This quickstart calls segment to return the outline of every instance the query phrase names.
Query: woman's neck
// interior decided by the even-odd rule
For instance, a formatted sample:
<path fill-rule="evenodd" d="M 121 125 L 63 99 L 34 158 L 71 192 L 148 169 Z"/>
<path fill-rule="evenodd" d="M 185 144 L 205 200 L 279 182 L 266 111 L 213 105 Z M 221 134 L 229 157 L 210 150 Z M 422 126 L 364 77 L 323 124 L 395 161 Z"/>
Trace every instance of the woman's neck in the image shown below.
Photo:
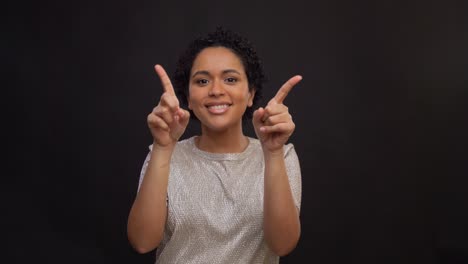
<path fill-rule="evenodd" d="M 234 130 L 218 131 L 213 131 L 206 129 L 202 129 L 202 135 L 196 138 L 195 142 L 198 148 L 201 150 L 214 153 L 238 153 L 242 152 L 248 147 L 249 141 L 247 137 L 245 137 L 242 131 L 242 128 Z"/>

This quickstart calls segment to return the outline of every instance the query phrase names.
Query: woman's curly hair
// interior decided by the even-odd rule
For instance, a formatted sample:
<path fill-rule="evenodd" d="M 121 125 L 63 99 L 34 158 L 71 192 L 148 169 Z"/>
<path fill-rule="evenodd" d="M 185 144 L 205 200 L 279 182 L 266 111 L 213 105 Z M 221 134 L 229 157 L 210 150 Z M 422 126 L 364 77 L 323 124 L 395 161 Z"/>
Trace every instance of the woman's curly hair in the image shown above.
<path fill-rule="evenodd" d="M 188 104 L 189 88 L 190 74 L 194 61 L 199 53 L 204 49 L 210 47 L 224 47 L 230 49 L 239 57 L 243 64 L 247 77 L 250 91 L 255 91 L 252 107 L 248 107 L 245 112 L 243 118 L 248 119 L 252 118 L 254 108 L 262 97 L 262 92 L 263 86 L 266 81 L 266 77 L 264 71 L 262 62 L 258 56 L 251 42 L 247 39 L 239 34 L 221 27 L 217 27 L 215 31 L 203 36 L 197 38 L 191 42 L 185 51 L 178 60 L 173 78 L 173 82 L 174 88 L 180 100 L 183 107 L 187 108 Z M 192 112 L 190 116 L 196 118 Z"/>

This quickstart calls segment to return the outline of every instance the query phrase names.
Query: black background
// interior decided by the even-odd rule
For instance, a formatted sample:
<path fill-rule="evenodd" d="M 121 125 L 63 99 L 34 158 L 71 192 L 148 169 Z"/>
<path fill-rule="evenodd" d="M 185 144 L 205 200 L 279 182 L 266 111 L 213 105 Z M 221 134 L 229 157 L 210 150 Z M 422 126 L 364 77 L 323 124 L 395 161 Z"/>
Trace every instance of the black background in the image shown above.
<path fill-rule="evenodd" d="M 265 103 L 287 79 L 297 73 L 305 78 L 289 95 L 285 102 L 294 116 L 296 131 L 290 141 L 295 144 L 302 168 L 303 192 L 301 213 L 302 233 L 299 245 L 282 263 L 468 263 L 468 226 L 466 185 L 463 178 L 467 175 L 467 144 L 468 34 L 466 1 L 369 1 L 319 0 L 312 1 L 164 1 L 22 1 L 3 5 L 2 42 L 2 130 L 6 160 L 3 177 L 6 181 L 3 201 L 6 206 L 2 213 L 8 263 L 153 263 L 154 252 L 140 256 L 130 246 L 126 237 L 127 216 L 136 193 L 139 173 L 151 139 L 146 123 L 146 116 L 156 104 L 162 89 L 153 69 L 153 64 L 160 63 L 172 74 L 177 56 L 192 38 L 222 25 L 246 35 L 256 45 L 270 79 L 265 94 Z M 184 137 L 197 133 L 197 126 L 191 123 Z M 251 126 L 246 126 L 246 133 L 253 136 Z"/>

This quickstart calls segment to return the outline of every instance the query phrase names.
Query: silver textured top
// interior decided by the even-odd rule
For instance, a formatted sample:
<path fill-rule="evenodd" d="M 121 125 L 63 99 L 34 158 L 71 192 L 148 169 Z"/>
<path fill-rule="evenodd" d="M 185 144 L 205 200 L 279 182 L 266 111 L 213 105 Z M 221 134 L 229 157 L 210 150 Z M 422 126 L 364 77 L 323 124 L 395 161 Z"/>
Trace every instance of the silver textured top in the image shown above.
<path fill-rule="evenodd" d="M 249 146 L 241 153 L 227 153 L 223 154 L 206 152 L 197 148 L 193 137 L 177 142 L 171 160 L 168 187 L 168 214 L 163 239 L 156 253 L 156 263 L 182 263 L 186 264 L 211 263 L 279 263 L 279 257 L 268 248 L 263 233 L 264 160 L 260 143 L 257 139 L 249 138 Z M 292 144 L 286 144 L 284 148 L 286 168 L 292 193 L 296 206 L 300 209 L 301 197 L 301 176 L 299 163 L 297 155 Z M 144 176 L 150 156 L 149 152 L 140 174 L 140 185 Z"/>

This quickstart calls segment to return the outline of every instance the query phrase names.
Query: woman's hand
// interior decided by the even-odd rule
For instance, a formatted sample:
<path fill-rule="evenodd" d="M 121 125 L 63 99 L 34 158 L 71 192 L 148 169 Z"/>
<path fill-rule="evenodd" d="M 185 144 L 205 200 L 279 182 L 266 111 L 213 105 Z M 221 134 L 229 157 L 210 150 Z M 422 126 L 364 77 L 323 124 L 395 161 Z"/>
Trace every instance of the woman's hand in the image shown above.
<path fill-rule="evenodd" d="M 265 108 L 260 108 L 255 111 L 253 115 L 253 124 L 256 134 L 262 145 L 264 151 L 274 152 L 282 149 L 283 146 L 292 134 L 295 128 L 295 124 L 292 120 L 292 116 L 288 113 L 288 108 L 282 103 L 290 91 L 296 84 L 302 80 L 302 76 L 296 75 L 290 79 L 280 88 L 275 96 L 270 100 Z"/>
<path fill-rule="evenodd" d="M 171 82 L 166 72 L 163 67 L 159 65 L 155 65 L 155 70 L 161 81 L 164 91 L 158 104 L 148 116 L 147 121 L 149 128 L 153 137 L 154 143 L 158 146 L 163 147 L 174 146 L 184 132 L 188 124 L 190 113 L 187 111 L 179 107 L 179 102 L 176 96 Z"/>

